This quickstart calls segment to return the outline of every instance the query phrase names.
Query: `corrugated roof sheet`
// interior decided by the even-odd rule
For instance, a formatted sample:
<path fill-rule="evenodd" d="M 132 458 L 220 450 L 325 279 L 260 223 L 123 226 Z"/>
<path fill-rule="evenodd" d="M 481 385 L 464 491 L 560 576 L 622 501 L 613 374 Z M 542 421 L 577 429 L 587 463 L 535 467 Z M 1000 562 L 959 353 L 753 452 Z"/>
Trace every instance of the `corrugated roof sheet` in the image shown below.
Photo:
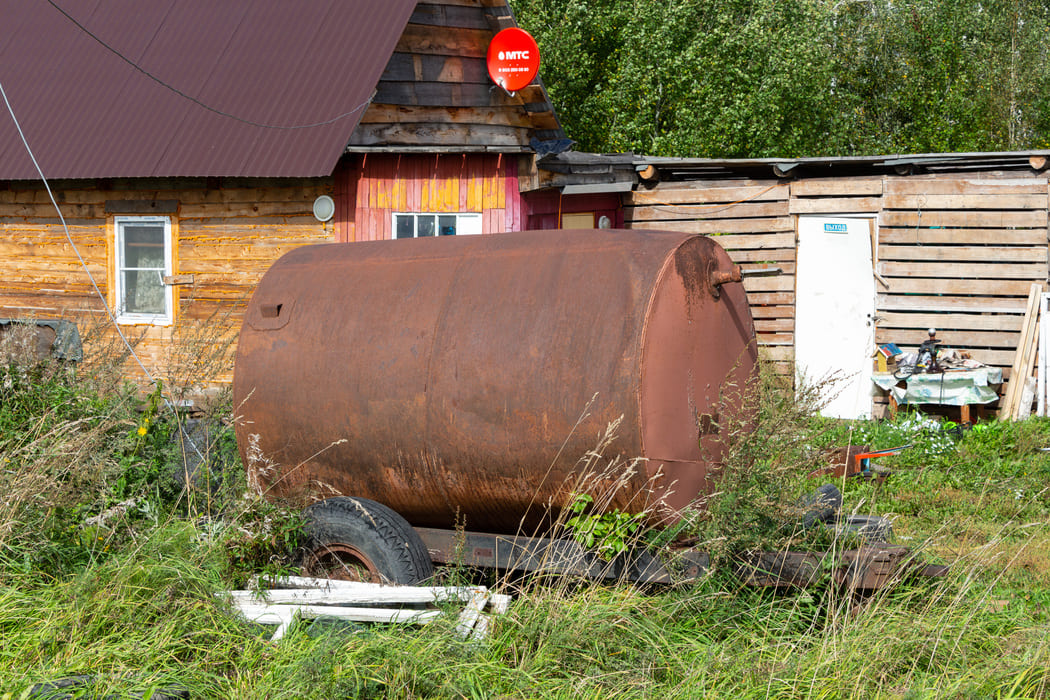
<path fill-rule="evenodd" d="M 837 156 L 794 158 L 719 159 L 636 156 L 634 162 L 639 170 L 649 165 L 656 166 L 665 178 L 686 180 L 740 177 L 760 178 L 773 176 L 784 177 L 791 175 L 842 177 L 884 173 L 895 174 L 1031 169 L 1045 170 L 1045 163 L 1037 164 L 1031 159 L 1045 159 L 1050 156 L 1050 150 L 1032 150 L 1028 151 L 913 154 L 897 154 L 866 156 Z"/>
<path fill-rule="evenodd" d="M 0 0 L 0 81 L 43 172 L 50 178 L 213 176 L 323 176 L 331 174 L 361 116 L 416 3 L 407 0 L 52 0 L 82 26 L 82 30 L 48 1 Z M 0 179 L 34 179 L 38 177 L 9 115 L 0 102 Z M 228 117 L 207 109 L 148 78 L 90 36 L 88 31 L 148 73 Z"/>

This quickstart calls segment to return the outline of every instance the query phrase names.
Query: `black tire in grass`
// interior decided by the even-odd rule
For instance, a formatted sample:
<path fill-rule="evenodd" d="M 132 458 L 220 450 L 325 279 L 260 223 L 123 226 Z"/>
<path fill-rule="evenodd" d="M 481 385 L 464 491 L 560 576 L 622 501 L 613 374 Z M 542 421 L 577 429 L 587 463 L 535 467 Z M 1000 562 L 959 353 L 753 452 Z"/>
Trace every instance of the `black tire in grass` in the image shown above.
<path fill-rule="evenodd" d="M 307 539 L 302 569 L 306 575 L 343 580 L 416 585 L 432 577 L 434 569 L 426 548 L 419 536 L 404 518 L 391 509 L 377 502 L 362 498 L 334 497 L 311 505 L 304 510 Z"/>

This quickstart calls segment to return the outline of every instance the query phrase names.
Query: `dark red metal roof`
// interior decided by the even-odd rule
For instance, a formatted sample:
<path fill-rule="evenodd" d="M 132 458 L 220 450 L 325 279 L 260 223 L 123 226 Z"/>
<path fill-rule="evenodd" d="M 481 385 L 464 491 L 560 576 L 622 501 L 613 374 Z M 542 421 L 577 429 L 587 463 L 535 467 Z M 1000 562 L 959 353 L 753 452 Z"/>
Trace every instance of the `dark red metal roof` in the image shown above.
<path fill-rule="evenodd" d="M 359 120 L 416 4 L 414 0 L 241 0 L 38 0 L 0 0 L 0 82 L 45 176 L 52 178 L 211 176 L 323 176 L 331 174 Z M 0 179 L 36 179 L 38 175 L 4 106 L 0 101 Z M 91 33 L 144 71 L 224 115 L 209 110 L 153 80 L 92 38 Z"/>

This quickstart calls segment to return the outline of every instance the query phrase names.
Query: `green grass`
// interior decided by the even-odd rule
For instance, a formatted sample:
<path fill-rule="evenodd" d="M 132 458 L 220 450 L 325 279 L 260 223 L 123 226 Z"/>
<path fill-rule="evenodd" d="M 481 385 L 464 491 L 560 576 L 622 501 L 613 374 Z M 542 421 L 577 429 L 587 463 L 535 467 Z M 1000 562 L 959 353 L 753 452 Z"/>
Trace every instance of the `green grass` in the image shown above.
<path fill-rule="evenodd" d="M 653 590 L 552 580 L 515 580 L 515 600 L 482 643 L 466 642 L 454 632 L 455 610 L 426 627 L 373 625 L 350 632 L 300 624 L 278 643 L 268 641 L 272 629 L 249 624 L 234 614 L 220 592 L 243 585 L 250 574 L 289 566 L 298 523 L 295 512 L 245 496 L 235 463 L 226 482 L 203 491 L 179 490 L 169 482 L 175 456 L 168 441 L 179 419 L 160 410 L 142 436 L 142 401 L 127 393 L 94 395 L 85 383 L 55 373 L 5 387 L 0 415 L 0 698 L 23 698 L 34 683 L 78 675 L 95 677 L 94 697 L 122 697 L 163 688 L 185 688 L 192 698 L 1035 698 L 1050 697 L 1050 465 L 1050 420 L 994 423 L 954 436 L 906 415 L 891 423 L 849 423 L 813 418 L 812 406 L 759 390 L 752 434 L 733 448 L 723 492 L 692 525 L 694 534 L 712 543 L 721 563 L 746 546 L 815 546 L 775 520 L 792 520 L 798 495 L 814 483 L 805 477 L 824 448 L 852 443 L 878 448 L 913 443 L 902 455 L 878 461 L 893 472 L 885 484 L 840 480 L 848 509 L 891 516 L 902 542 L 954 567 L 943 580 L 900 584 L 859 602 L 828 583 L 803 591 L 756 590 L 741 586 L 723 564 L 698 585 Z M 87 528 L 86 520 L 131 498 L 136 503 Z M 230 461 L 228 437 L 220 437 L 215 456 Z"/>

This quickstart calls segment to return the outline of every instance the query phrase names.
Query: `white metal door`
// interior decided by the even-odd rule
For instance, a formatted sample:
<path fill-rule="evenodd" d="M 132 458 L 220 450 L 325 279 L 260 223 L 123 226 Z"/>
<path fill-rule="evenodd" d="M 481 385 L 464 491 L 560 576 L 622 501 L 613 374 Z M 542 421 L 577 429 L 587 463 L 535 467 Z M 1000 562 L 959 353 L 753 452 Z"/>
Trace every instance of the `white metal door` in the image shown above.
<path fill-rule="evenodd" d="M 859 218 L 804 216 L 798 219 L 799 240 L 797 254 L 795 345 L 796 372 L 799 380 L 808 383 L 834 381 L 829 386 L 822 414 L 829 417 L 862 418 L 870 416 L 872 396 L 870 376 L 874 338 L 875 287 L 872 263 L 873 219 Z"/>

